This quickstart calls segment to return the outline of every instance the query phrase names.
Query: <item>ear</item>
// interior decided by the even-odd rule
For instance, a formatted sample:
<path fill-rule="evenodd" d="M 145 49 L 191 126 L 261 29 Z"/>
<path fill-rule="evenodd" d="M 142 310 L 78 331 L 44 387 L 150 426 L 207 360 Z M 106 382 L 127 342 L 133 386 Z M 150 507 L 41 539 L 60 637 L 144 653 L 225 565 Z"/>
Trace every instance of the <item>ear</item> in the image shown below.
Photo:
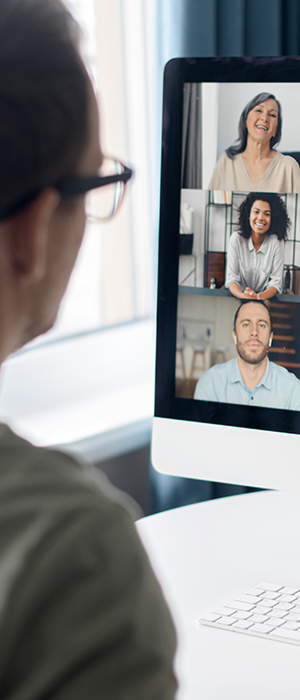
<path fill-rule="evenodd" d="M 235 330 L 233 330 L 232 333 L 233 341 L 236 346 L 237 344 L 237 338 Z"/>
<path fill-rule="evenodd" d="M 50 224 L 54 213 L 60 201 L 60 197 L 57 191 L 52 188 L 46 188 L 40 192 L 34 200 L 12 217 L 9 228 L 9 245 L 11 266 L 15 274 L 22 282 L 31 283 L 38 282 L 44 277 L 47 267 L 47 259 L 48 241 L 50 233 Z"/>

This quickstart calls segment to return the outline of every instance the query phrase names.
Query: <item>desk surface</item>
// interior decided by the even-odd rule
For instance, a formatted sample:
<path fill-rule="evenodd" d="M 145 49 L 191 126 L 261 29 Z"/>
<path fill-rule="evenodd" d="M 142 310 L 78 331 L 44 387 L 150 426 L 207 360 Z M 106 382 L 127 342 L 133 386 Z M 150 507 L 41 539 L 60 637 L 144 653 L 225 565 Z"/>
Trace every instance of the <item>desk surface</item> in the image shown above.
<path fill-rule="evenodd" d="M 267 640 L 198 625 L 197 618 L 263 580 L 300 588 L 300 495 L 269 491 L 225 498 L 176 509 L 142 519 L 137 524 L 137 528 L 170 605 L 178 631 L 179 643 L 177 658 L 177 671 L 180 682 L 179 700 L 277 700 L 298 700 L 300 691 L 300 647 L 272 640 Z"/>

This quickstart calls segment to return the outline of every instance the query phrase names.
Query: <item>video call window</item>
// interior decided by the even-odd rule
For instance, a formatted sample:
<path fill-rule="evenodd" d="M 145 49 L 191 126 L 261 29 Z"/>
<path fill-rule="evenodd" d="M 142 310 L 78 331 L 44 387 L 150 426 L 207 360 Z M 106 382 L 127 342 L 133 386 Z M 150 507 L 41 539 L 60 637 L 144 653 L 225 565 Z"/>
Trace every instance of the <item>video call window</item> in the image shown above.
<path fill-rule="evenodd" d="M 178 296 L 175 394 L 179 397 L 296 410 L 300 410 L 300 325 L 299 321 L 300 279 L 300 213 L 298 203 L 300 188 L 300 156 L 298 119 L 300 99 L 299 87 L 291 83 L 186 83 L 184 87 L 179 252 L 178 277 Z M 248 302 L 239 313 L 234 326 L 234 317 L 242 301 Z M 261 364 L 266 368 L 262 377 L 256 369 Z"/>

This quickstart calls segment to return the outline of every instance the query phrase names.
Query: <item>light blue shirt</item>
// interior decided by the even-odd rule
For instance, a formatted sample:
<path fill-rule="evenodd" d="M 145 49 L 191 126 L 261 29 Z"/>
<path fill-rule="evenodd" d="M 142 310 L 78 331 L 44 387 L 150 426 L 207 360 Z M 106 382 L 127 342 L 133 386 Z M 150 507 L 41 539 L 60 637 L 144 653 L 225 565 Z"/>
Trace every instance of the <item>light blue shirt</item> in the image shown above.
<path fill-rule="evenodd" d="M 214 365 L 201 376 L 197 383 L 194 396 L 195 399 L 237 404 L 295 410 L 300 410 L 300 382 L 295 375 L 284 368 L 268 360 L 266 370 L 262 379 L 252 391 L 245 385 L 236 358 L 226 363 Z"/>
<path fill-rule="evenodd" d="M 248 239 L 243 238 L 238 232 L 234 232 L 230 238 L 227 259 L 226 281 L 225 285 L 228 289 L 231 283 L 236 282 L 241 288 L 243 292 L 248 286 L 257 293 L 263 291 L 271 286 L 275 287 L 280 294 L 283 286 L 284 246 L 284 241 L 279 241 L 276 235 L 266 236 L 257 252 L 254 247 L 252 237 Z"/>

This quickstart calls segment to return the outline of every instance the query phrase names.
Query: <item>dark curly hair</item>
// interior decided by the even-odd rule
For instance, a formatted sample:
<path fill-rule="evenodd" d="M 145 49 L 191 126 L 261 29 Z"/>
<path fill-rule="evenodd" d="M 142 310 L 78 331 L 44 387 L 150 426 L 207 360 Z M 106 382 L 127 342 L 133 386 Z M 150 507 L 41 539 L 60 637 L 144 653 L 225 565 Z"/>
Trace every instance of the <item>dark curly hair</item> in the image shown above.
<path fill-rule="evenodd" d="M 251 209 L 254 203 L 259 200 L 269 204 L 271 211 L 271 221 L 270 226 L 265 236 L 276 235 L 279 241 L 286 240 L 291 223 L 284 203 L 281 197 L 275 193 L 270 193 L 250 192 L 246 198 L 238 208 L 239 217 L 238 224 L 238 231 L 243 238 L 248 239 L 251 237 L 251 229 L 249 220 Z"/>
<path fill-rule="evenodd" d="M 247 143 L 247 137 L 248 133 L 246 123 L 249 112 L 253 110 L 255 107 L 269 99 L 274 99 L 278 106 L 278 124 L 275 136 L 270 138 L 270 148 L 273 149 L 280 142 L 282 130 L 282 114 L 281 105 L 277 99 L 272 93 L 262 92 L 255 96 L 245 107 L 241 114 L 238 126 L 238 138 L 233 145 L 229 147 L 226 151 L 227 156 L 232 159 L 237 155 L 245 151 Z"/>

